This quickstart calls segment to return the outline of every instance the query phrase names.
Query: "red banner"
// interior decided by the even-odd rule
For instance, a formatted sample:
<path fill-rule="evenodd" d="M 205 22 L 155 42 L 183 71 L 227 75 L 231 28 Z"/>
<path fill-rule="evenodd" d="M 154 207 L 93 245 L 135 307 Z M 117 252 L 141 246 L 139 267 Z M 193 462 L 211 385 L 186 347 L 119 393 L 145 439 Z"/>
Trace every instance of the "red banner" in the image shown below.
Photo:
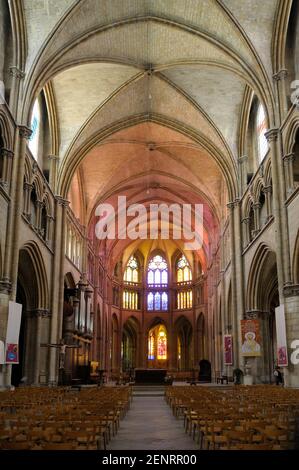
<path fill-rule="evenodd" d="M 233 344 L 232 335 L 224 335 L 224 340 L 223 338 L 224 344 L 224 365 L 232 365 L 233 363 Z"/>
<path fill-rule="evenodd" d="M 14 364 L 18 364 L 19 362 L 18 348 L 18 344 L 7 344 L 6 347 L 6 363 Z"/>

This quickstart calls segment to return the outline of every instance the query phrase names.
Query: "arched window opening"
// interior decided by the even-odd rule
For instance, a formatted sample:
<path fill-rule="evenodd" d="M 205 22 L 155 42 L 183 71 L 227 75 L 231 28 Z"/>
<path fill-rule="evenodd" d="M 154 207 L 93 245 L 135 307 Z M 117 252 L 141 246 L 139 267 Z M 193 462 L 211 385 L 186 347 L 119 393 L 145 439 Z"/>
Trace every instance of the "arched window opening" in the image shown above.
<path fill-rule="evenodd" d="M 167 332 L 165 326 L 161 324 L 159 324 L 152 328 L 151 328 L 148 334 L 148 358 L 150 367 L 158 367 L 163 365 L 167 359 Z"/>
<path fill-rule="evenodd" d="M 155 340 L 153 331 L 152 330 L 149 334 L 148 341 L 148 359 L 150 360 L 154 360 L 155 358 L 155 353 L 154 355 L 155 349 Z"/>
<path fill-rule="evenodd" d="M 44 93 L 43 90 L 35 101 L 32 109 L 30 125 L 32 132 L 31 136 L 30 136 L 28 145 L 33 157 L 38 163 L 47 181 L 49 182 L 50 161 L 49 156 L 52 152 L 52 138 L 50 129 L 48 111 Z"/>
<path fill-rule="evenodd" d="M 124 275 L 124 281 L 127 282 L 134 283 L 138 283 L 139 281 L 139 266 L 136 257 L 132 256 L 131 256 L 127 264 L 126 269 Z"/>
<path fill-rule="evenodd" d="M 37 197 L 35 187 L 33 186 L 31 191 L 30 200 L 30 221 L 32 226 L 35 227 L 37 226 Z"/>
<path fill-rule="evenodd" d="M 259 202 L 260 207 L 259 212 L 259 228 L 262 229 L 267 222 L 268 218 L 267 210 L 264 192 L 262 190 L 260 195 Z"/>
<path fill-rule="evenodd" d="M 35 160 L 38 160 L 39 145 L 40 133 L 40 123 L 41 115 L 40 104 L 38 98 L 37 98 L 34 103 L 32 111 L 30 127 L 32 132 L 30 137 L 29 140 L 29 148 Z"/>
<path fill-rule="evenodd" d="M 47 233 L 48 217 L 46 207 L 45 205 L 42 206 L 41 217 L 41 235 L 42 237 L 46 242 L 47 238 Z"/>
<path fill-rule="evenodd" d="M 265 134 L 267 130 L 267 121 L 265 111 L 263 105 L 260 103 L 257 110 L 256 121 L 257 146 L 258 154 L 258 163 L 262 162 L 268 150 L 268 143 Z"/>
<path fill-rule="evenodd" d="M 168 268 L 166 260 L 160 255 L 155 255 L 150 261 L 148 266 L 147 277 L 147 283 L 150 290 L 147 295 L 147 311 L 168 311 L 168 292 L 164 290 L 167 286 L 168 282 Z"/>
<path fill-rule="evenodd" d="M 254 212 L 252 205 L 250 208 L 248 219 L 248 230 L 249 232 L 248 237 L 250 243 L 253 239 L 255 235 L 255 229 Z"/>
<path fill-rule="evenodd" d="M 151 260 L 148 266 L 148 275 L 147 277 L 149 286 L 150 285 L 157 286 L 157 287 L 161 285 L 162 284 L 168 284 L 168 269 L 166 260 L 160 255 L 155 255 Z"/>
<path fill-rule="evenodd" d="M 189 264 L 185 256 L 183 254 L 178 260 L 176 266 L 176 273 L 177 281 L 178 283 L 183 282 L 187 282 L 192 280 L 192 272 L 190 268 Z"/>

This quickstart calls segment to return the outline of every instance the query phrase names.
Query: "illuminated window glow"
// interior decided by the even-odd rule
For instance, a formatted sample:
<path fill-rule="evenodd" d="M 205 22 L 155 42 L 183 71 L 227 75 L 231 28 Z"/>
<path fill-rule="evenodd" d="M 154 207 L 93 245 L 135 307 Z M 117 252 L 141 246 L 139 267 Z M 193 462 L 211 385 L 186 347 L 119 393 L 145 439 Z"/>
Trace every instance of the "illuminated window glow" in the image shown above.
<path fill-rule="evenodd" d="M 267 124 L 266 117 L 263 105 L 261 104 L 260 104 L 257 111 L 257 120 L 256 118 L 257 134 L 258 154 L 259 162 L 261 162 L 265 156 L 268 150 L 268 144 L 267 140 L 265 136 L 265 132 L 267 131 Z"/>
<path fill-rule="evenodd" d="M 177 262 L 177 267 L 176 265 L 177 271 L 177 282 L 184 282 L 191 281 L 192 279 L 192 272 L 188 263 L 185 256 L 183 255 L 182 255 Z"/>
<path fill-rule="evenodd" d="M 167 338 L 165 329 L 162 327 L 161 327 L 158 334 L 157 356 L 157 359 L 160 360 L 166 360 L 167 358 Z"/>
<path fill-rule="evenodd" d="M 148 269 L 148 274 L 147 278 L 148 280 L 148 284 L 152 284 L 156 286 L 158 286 L 161 284 L 167 284 L 168 282 L 168 269 L 166 261 L 159 255 L 155 255 L 152 259 L 149 264 Z"/>
<path fill-rule="evenodd" d="M 124 290 L 123 293 L 123 308 L 133 310 L 138 310 L 139 306 L 138 305 L 138 292 L 129 290 Z"/>
<path fill-rule="evenodd" d="M 166 260 L 160 255 L 155 255 L 151 260 L 148 266 L 147 279 L 148 285 L 150 288 L 165 287 L 168 283 L 168 268 Z M 152 292 L 152 291 L 147 294 L 147 309 L 150 311 L 156 310 L 168 311 L 168 293 L 162 290 L 160 291 Z"/>
<path fill-rule="evenodd" d="M 192 290 L 190 289 L 186 290 L 184 290 L 177 293 L 177 308 L 180 309 L 188 309 L 192 308 Z"/>
<path fill-rule="evenodd" d="M 139 279 L 139 268 L 137 260 L 134 256 L 131 256 L 131 257 L 128 262 L 127 265 L 124 275 L 124 281 L 138 283 Z"/>
<path fill-rule="evenodd" d="M 34 158 L 37 160 L 38 156 L 39 134 L 40 136 L 40 108 L 39 104 L 38 99 L 36 99 L 32 111 L 31 123 L 30 125 L 32 133 L 29 139 L 29 148 Z"/>

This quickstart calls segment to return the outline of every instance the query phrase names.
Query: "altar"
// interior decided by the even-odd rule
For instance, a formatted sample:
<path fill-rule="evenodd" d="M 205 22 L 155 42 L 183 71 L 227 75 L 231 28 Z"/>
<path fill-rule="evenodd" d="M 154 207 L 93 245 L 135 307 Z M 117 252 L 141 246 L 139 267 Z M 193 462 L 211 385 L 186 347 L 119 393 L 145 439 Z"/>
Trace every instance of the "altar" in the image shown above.
<path fill-rule="evenodd" d="M 167 373 L 167 369 L 135 369 L 135 383 L 138 384 L 165 384 L 165 378 Z"/>

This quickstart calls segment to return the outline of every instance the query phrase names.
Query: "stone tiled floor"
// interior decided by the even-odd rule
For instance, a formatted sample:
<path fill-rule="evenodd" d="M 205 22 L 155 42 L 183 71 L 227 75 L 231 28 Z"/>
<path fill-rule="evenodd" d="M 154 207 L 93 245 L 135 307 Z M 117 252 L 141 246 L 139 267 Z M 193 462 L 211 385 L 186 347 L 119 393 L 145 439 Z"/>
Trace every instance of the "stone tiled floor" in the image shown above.
<path fill-rule="evenodd" d="M 194 450 L 198 448 L 190 436 L 185 434 L 184 428 L 182 420 L 175 419 L 163 396 L 150 397 L 144 396 L 145 397 L 135 396 L 130 409 L 126 416 L 121 422 L 120 428 L 116 436 L 109 442 L 108 450 Z"/>

